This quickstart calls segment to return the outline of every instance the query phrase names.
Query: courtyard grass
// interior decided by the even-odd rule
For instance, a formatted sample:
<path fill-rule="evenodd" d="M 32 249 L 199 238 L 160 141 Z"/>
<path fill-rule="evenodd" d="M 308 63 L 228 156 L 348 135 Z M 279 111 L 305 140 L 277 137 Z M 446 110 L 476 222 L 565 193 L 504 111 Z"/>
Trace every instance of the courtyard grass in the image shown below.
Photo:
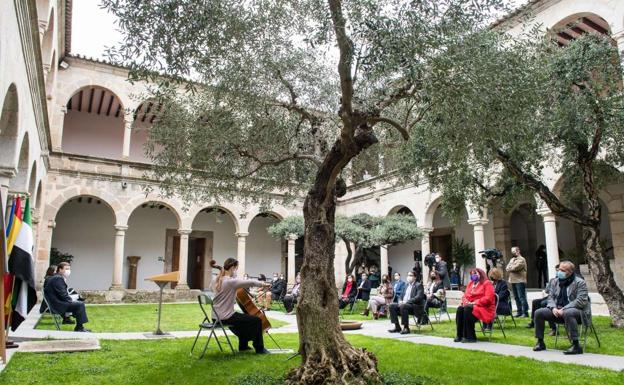
<path fill-rule="evenodd" d="M 45 354 L 17 353 L 0 376 L 0 383 L 4 385 L 53 384 L 89 385 L 94 384 L 110 385 L 117 384 L 149 385 L 166 384 L 208 384 L 216 385 L 237 384 L 243 376 L 254 374 L 275 377 L 283 376 L 288 370 L 300 364 L 300 357 L 287 361 L 288 355 L 268 355 L 258 356 L 252 353 L 220 353 L 212 341 L 205 358 L 199 360 L 197 349 L 194 356 L 189 355 L 192 338 L 179 339 L 124 341 L 101 341 L 102 349 L 94 352 Z M 356 346 L 365 347 L 377 356 L 382 374 L 399 373 L 414 377 L 414 381 L 400 383 L 414 385 L 417 376 L 424 377 L 427 384 L 510 384 L 526 384 L 538 378 L 540 383 L 557 384 L 587 384 L 618 385 L 624 383 L 624 373 L 573 365 L 541 362 L 525 358 L 509 357 L 487 353 L 416 344 L 400 341 L 348 334 L 347 339 Z M 281 334 L 276 336 L 281 345 L 296 349 L 299 337 L 294 334 Z"/>
<path fill-rule="evenodd" d="M 158 304 L 122 304 L 120 305 L 87 305 L 87 314 L 90 322 L 85 326 L 95 332 L 147 332 L 155 330 L 157 322 Z M 162 308 L 161 329 L 165 331 L 186 331 L 197 330 L 199 322 L 203 320 L 203 315 L 197 303 L 165 303 Z M 35 329 L 55 330 L 55 326 L 50 315 L 44 315 L 37 325 Z M 274 329 L 283 326 L 287 323 L 280 320 L 269 319 Z M 61 330 L 72 331 L 75 325 L 61 325 Z"/>

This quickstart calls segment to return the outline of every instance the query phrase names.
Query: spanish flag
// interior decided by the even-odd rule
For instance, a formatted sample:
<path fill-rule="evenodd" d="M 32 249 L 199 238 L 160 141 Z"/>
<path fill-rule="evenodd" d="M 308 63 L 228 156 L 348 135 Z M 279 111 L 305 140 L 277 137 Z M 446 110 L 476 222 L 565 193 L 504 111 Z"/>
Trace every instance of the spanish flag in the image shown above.
<path fill-rule="evenodd" d="M 21 210 L 21 201 L 17 202 L 11 230 L 8 239 L 8 248 L 9 257 L 8 266 L 9 272 L 14 276 L 14 280 L 12 296 L 12 307 L 13 311 L 11 325 L 12 330 L 15 331 L 35 304 L 37 299 L 35 286 L 34 271 L 33 246 L 34 248 L 32 225 L 29 200 L 27 198 L 23 214 L 23 216 Z"/>

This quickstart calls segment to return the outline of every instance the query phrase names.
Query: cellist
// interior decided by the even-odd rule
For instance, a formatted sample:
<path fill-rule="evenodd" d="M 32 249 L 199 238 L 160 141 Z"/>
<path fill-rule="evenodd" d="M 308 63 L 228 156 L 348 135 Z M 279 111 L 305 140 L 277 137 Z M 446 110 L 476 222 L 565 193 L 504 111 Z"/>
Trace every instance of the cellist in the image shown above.
<path fill-rule="evenodd" d="M 256 353 L 259 354 L 266 354 L 270 352 L 264 348 L 262 323 L 260 318 L 252 315 L 240 313 L 234 311 L 234 305 L 236 301 L 236 293 L 238 289 L 243 288 L 270 286 L 270 284 L 256 280 L 248 280 L 236 278 L 236 272 L 238 268 L 238 261 L 232 257 L 225 260 L 223 267 L 217 265 L 213 259 L 210 263 L 212 267 L 219 270 L 219 274 L 213 284 L 213 290 L 215 294 L 213 300 L 212 317 L 216 319 L 215 313 L 218 315 L 224 325 L 228 325 L 233 333 L 238 337 L 239 343 L 239 351 L 251 350 L 247 343 L 251 340 Z"/>

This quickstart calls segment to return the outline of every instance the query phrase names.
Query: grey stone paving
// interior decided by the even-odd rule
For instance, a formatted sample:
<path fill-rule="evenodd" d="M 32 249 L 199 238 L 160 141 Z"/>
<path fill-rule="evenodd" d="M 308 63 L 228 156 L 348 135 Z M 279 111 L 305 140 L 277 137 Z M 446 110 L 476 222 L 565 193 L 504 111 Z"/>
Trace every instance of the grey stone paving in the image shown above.
<path fill-rule="evenodd" d="M 366 321 L 360 330 L 344 332 L 348 334 L 360 334 L 380 338 L 394 339 L 417 344 L 424 344 L 484 352 L 516 357 L 523 357 L 540 361 L 582 365 L 597 368 L 602 368 L 619 371 L 624 371 L 624 356 L 617 356 L 587 353 L 576 356 L 567 356 L 558 350 L 549 350 L 541 352 L 533 352 L 531 347 L 485 342 L 479 342 L 475 344 L 454 343 L 452 338 L 448 338 L 423 335 L 413 333 L 408 336 L 388 333 L 389 322 L 379 321 Z M 119 340 L 148 339 L 143 332 L 133 333 L 80 333 L 33 329 L 39 318 L 38 311 L 32 311 L 27 319 L 13 336 L 28 339 L 56 339 L 95 340 L 106 339 Z M 292 333 L 297 333 L 296 319 L 294 315 L 289 315 L 279 312 L 268 312 L 269 317 L 287 322 L 288 325 L 272 330 L 271 334 Z M 198 331 L 169 331 L 175 338 L 194 337 Z M 4 368 L 0 365 L 0 371 Z"/>

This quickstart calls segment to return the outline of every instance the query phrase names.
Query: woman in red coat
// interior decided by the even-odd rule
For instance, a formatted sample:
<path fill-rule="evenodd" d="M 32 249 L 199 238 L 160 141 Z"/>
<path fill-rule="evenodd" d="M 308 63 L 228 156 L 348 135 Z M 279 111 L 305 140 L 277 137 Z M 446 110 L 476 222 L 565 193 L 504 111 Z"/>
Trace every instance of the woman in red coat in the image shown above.
<path fill-rule="evenodd" d="M 461 303 L 457 310 L 456 321 L 457 332 L 455 342 L 462 342 L 471 343 L 476 342 L 475 323 L 479 320 L 485 323 L 489 323 L 493 321 L 496 312 L 495 295 L 494 287 L 487 277 L 486 273 L 482 269 L 474 268 L 470 270 L 470 282 L 467 286 L 463 297 Z"/>

